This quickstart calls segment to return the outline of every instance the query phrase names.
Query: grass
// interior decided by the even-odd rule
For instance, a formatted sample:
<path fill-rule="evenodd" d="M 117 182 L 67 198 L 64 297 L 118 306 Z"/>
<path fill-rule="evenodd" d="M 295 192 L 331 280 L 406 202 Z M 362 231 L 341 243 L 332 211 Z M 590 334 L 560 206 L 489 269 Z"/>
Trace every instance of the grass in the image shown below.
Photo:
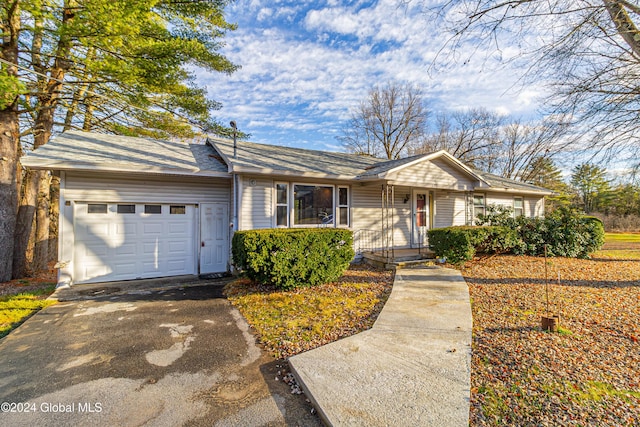
<path fill-rule="evenodd" d="M 632 233 L 605 233 L 605 243 L 602 249 L 596 252 L 593 256 L 595 258 L 603 258 L 621 260 L 640 260 L 640 234 Z"/>
<path fill-rule="evenodd" d="M 605 242 L 615 242 L 636 243 L 640 243 L 640 233 L 605 233 Z"/>
<path fill-rule="evenodd" d="M 44 299 L 48 296 L 55 290 L 55 285 L 50 284 L 40 288 L 12 295 L 7 295 L 0 298 L 0 338 L 5 336 L 32 315 L 44 307 L 54 304 L 56 301 Z"/>
<path fill-rule="evenodd" d="M 276 357 L 285 358 L 370 328 L 391 291 L 392 279 L 391 273 L 362 266 L 351 267 L 336 283 L 285 291 L 277 290 L 271 287 L 252 283 L 246 279 L 239 279 L 227 285 L 225 291 L 232 304 L 237 307 L 248 322 L 256 331 L 266 349 Z"/>

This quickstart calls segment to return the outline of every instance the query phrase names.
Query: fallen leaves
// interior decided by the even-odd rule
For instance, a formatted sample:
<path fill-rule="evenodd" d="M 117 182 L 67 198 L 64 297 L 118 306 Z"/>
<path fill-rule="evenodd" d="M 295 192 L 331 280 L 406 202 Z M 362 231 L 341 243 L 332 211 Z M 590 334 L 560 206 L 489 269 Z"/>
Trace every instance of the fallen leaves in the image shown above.
<path fill-rule="evenodd" d="M 540 327 L 540 318 L 547 313 L 544 258 L 531 257 L 498 256 L 469 263 L 461 270 L 470 288 L 474 325 L 473 334 L 471 425 L 640 425 L 640 346 L 637 339 L 640 334 L 640 265 L 639 261 L 587 260 L 551 258 L 547 261 L 549 289 L 549 313 L 560 315 L 560 329 L 558 333 L 543 332 Z"/>
<path fill-rule="evenodd" d="M 390 293 L 393 281 L 392 273 L 365 266 L 352 266 L 337 282 L 323 285 L 287 291 L 281 291 L 271 287 L 253 283 L 246 279 L 239 279 L 229 284 L 225 289 L 228 298 L 241 312 L 250 325 L 255 329 L 266 349 L 275 356 L 283 359 L 293 355 L 357 333 L 370 328 L 373 324 Z"/>

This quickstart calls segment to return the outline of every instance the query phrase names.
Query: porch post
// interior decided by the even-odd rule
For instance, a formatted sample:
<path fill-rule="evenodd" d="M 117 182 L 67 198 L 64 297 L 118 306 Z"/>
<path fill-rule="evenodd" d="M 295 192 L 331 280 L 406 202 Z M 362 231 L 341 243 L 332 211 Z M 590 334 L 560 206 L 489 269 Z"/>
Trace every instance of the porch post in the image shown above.
<path fill-rule="evenodd" d="M 395 210 L 395 187 L 393 184 L 391 187 L 391 255 L 392 262 L 395 258 L 394 230 L 395 226 L 394 224 L 395 220 L 394 216 Z"/>

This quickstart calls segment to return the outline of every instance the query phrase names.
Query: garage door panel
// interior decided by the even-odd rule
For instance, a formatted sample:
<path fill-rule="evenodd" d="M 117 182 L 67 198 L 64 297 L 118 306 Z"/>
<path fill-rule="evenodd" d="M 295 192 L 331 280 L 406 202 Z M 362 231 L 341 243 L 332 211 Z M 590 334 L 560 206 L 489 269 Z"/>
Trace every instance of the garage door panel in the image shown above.
<path fill-rule="evenodd" d="M 114 255 L 117 256 L 127 255 L 128 256 L 135 256 L 137 252 L 137 246 L 138 246 L 136 242 L 132 242 L 128 243 L 124 243 L 114 248 Z"/>
<path fill-rule="evenodd" d="M 75 246 L 74 259 L 75 283 L 83 283 L 116 280 L 124 280 L 196 273 L 195 246 L 195 208 L 188 205 L 185 214 L 169 215 L 169 205 L 162 205 L 162 214 L 144 214 L 144 204 L 136 204 L 135 214 L 117 213 L 116 204 L 109 204 L 108 214 L 89 214 L 85 205 L 78 204 L 74 210 Z"/>
<path fill-rule="evenodd" d="M 146 235 L 153 234 L 157 234 L 159 235 L 163 233 L 163 224 L 160 222 L 148 222 L 150 223 L 145 222 L 143 225 L 143 233 Z"/>

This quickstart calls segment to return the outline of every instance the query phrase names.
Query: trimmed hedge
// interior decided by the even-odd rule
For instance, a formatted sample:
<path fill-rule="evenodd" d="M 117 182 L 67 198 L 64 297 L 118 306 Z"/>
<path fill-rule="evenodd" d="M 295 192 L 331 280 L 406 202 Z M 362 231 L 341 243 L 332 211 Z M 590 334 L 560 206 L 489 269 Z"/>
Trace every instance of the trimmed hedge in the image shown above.
<path fill-rule="evenodd" d="M 519 217 L 515 219 L 505 215 L 500 208 L 496 208 L 482 218 L 483 222 L 490 225 L 470 227 L 462 226 L 429 230 L 430 247 L 438 257 L 446 257 L 449 262 L 458 264 L 472 259 L 476 252 L 489 253 L 509 253 L 538 256 L 544 254 L 544 248 L 546 243 L 548 256 L 557 256 L 585 258 L 602 247 L 604 243 L 604 226 L 598 218 L 585 216 L 566 208 L 560 208 L 543 218 L 531 218 Z"/>
<path fill-rule="evenodd" d="M 281 289 L 290 289 L 327 283 L 337 280 L 344 272 L 355 255 L 352 245 L 353 239 L 351 230 L 328 228 L 310 228 L 308 229 L 269 229 L 238 231 L 234 235 L 232 241 L 232 253 L 235 266 L 243 270 L 250 279 L 262 283 L 269 283 Z"/>
<path fill-rule="evenodd" d="M 459 264 L 472 259 L 476 252 L 487 253 L 502 253 L 511 252 L 514 246 L 518 244 L 519 240 L 517 232 L 511 228 L 500 226 L 456 226 L 438 229 L 433 229 L 428 231 L 430 247 L 438 257 L 443 257 L 453 264 Z"/>

